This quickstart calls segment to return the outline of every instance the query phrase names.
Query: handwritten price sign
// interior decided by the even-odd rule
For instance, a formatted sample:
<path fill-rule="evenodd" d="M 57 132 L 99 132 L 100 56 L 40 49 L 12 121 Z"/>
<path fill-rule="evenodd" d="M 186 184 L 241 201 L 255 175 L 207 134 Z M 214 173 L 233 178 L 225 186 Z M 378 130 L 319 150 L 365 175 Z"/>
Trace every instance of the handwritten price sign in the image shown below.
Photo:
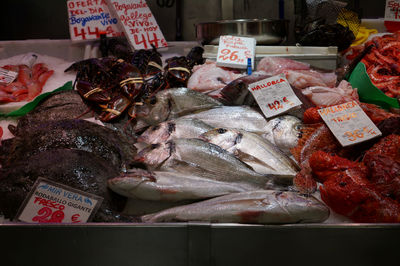
<path fill-rule="evenodd" d="M 80 40 L 99 39 L 101 33 L 105 33 L 109 37 L 121 36 L 123 33 L 117 26 L 118 21 L 116 17 L 111 15 L 105 0 L 68 0 L 67 3 L 69 19 L 69 27 L 71 40 Z"/>
<path fill-rule="evenodd" d="M 388 0 L 386 1 L 385 16 L 385 21 L 400 21 L 400 0 Z"/>
<path fill-rule="evenodd" d="M 19 212 L 16 216 L 17 220 L 29 223 L 85 223 L 95 214 L 103 199 L 95 195 L 80 191 L 75 189 L 43 178 L 39 178 L 25 201 L 22 205 Z"/>
<path fill-rule="evenodd" d="M 153 44 L 156 48 L 161 47 L 166 47 L 167 43 L 151 11 L 144 0 L 107 0 L 108 5 L 112 13 L 119 18 L 122 27 L 131 45 L 136 49 L 151 49 Z"/>
<path fill-rule="evenodd" d="M 317 110 L 321 117 L 338 140 L 342 146 L 347 146 L 352 145 L 383 135 L 361 108 L 355 100 L 350 102 Z"/>
<path fill-rule="evenodd" d="M 217 65 L 221 66 L 237 68 L 247 68 L 247 59 L 250 58 L 252 59 L 252 68 L 254 68 L 254 57 L 256 42 L 255 38 L 251 38 L 232 36 L 227 35 L 225 36 L 220 36 L 219 46 L 217 56 Z"/>
<path fill-rule="evenodd" d="M 251 84 L 247 87 L 253 95 L 262 111 L 267 118 L 275 116 L 281 114 L 290 110 L 302 104 L 301 102 L 294 93 L 289 83 L 283 75 L 280 75 L 269 78 Z"/>

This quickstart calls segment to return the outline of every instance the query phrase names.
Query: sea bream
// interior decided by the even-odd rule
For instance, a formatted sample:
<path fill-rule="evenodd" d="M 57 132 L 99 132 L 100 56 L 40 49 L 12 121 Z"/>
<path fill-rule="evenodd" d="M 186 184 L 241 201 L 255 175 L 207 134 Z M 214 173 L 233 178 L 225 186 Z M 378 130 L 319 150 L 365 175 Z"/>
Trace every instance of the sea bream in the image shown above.
<path fill-rule="evenodd" d="M 302 195 L 295 192 L 266 190 L 247 192 L 235 193 L 188 205 L 180 206 L 164 210 L 157 213 L 142 216 L 142 221 L 150 223 L 159 222 L 176 222 L 199 221 L 219 223 L 243 223 L 266 224 L 310 223 L 315 223 L 322 222 L 328 218 L 330 209 L 314 197 Z"/>
<path fill-rule="evenodd" d="M 177 139 L 163 143 L 153 144 L 145 148 L 136 155 L 134 160 L 146 164 L 150 170 L 173 171 L 199 176 L 225 182 L 237 182 L 254 185 L 264 189 L 269 185 L 273 186 L 271 183 L 274 179 L 278 179 L 277 175 L 265 175 L 257 173 L 249 166 L 227 151 L 216 145 L 199 139 Z M 278 178 L 283 178 L 280 174 Z"/>
<path fill-rule="evenodd" d="M 131 169 L 128 173 L 124 173 L 117 177 L 108 180 L 108 187 L 113 191 L 123 196 L 136 199 L 156 201 L 168 201 L 173 202 L 187 200 L 195 200 L 211 198 L 228 194 L 252 190 L 256 190 L 256 188 L 238 183 L 233 183 L 223 182 L 197 176 L 175 172 L 156 171 L 152 172 L 140 169 Z"/>
<path fill-rule="evenodd" d="M 288 115 L 284 115 L 275 118 L 268 121 L 267 125 L 267 129 L 262 136 L 276 146 L 281 150 L 287 154 L 290 154 L 290 149 L 296 146 L 299 138 L 301 137 L 303 125 L 300 119 L 294 116 Z"/>
<path fill-rule="evenodd" d="M 223 106 L 220 102 L 199 92 L 186 88 L 182 87 L 180 88 L 176 88 L 160 91 L 154 96 L 147 99 L 143 105 L 137 105 L 135 111 L 137 120 L 142 121 L 150 125 L 156 125 L 161 122 L 189 114 L 196 111 L 201 111 L 220 106 Z"/>
<path fill-rule="evenodd" d="M 144 131 L 138 139 L 138 142 L 142 142 L 146 143 L 151 144 L 166 142 L 172 139 L 181 138 L 197 138 L 202 134 L 214 128 L 200 120 L 196 119 L 188 118 L 182 118 L 174 120 L 166 121 L 154 126 L 150 126 L 145 132 Z"/>
<path fill-rule="evenodd" d="M 186 118 L 195 118 L 201 120 L 206 123 L 214 127 L 233 128 L 240 129 L 260 134 L 264 133 L 267 127 L 267 121 L 263 115 L 257 111 L 250 107 L 246 106 L 222 106 L 222 107 L 210 109 L 205 111 L 200 112 L 184 116 Z"/>
<path fill-rule="evenodd" d="M 293 161 L 274 145 L 267 140 L 256 134 L 242 130 L 221 128 L 217 128 L 202 134 L 200 138 L 206 141 L 217 145 L 230 152 L 253 168 L 257 172 L 263 174 L 288 174 L 283 178 L 288 178 L 288 180 L 280 180 L 285 183 L 290 183 L 298 171 L 299 169 L 295 162 Z"/>

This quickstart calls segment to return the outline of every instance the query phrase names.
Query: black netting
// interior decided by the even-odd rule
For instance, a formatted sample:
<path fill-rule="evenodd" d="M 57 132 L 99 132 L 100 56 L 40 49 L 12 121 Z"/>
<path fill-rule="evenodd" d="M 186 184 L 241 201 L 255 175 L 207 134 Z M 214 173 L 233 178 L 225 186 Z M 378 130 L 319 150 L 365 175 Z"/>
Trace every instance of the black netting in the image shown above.
<path fill-rule="evenodd" d="M 357 34 L 360 26 L 360 21 L 359 16 L 356 12 L 346 9 L 347 4 L 346 2 L 327 0 L 296 0 L 296 40 L 300 45 L 309 46 L 338 46 L 339 51 L 343 50 L 349 47 Z"/>

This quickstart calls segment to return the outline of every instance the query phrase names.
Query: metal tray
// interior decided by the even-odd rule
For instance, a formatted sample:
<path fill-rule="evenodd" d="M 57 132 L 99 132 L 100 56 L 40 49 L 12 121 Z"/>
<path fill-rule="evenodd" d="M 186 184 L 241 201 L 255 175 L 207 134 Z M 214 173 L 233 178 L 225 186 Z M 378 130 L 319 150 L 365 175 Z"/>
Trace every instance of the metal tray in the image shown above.
<path fill-rule="evenodd" d="M 275 45 L 283 43 L 287 38 L 289 21 L 283 19 L 272 20 L 274 19 L 238 19 L 234 20 L 224 20 L 212 22 L 207 22 L 196 24 L 196 39 L 203 44 L 211 44 L 218 45 L 220 35 L 229 35 L 255 38 L 257 42 L 257 45 Z"/>
<path fill-rule="evenodd" d="M 329 225 L 316 224 L 273 226 L 196 223 L 168 223 L 166 224 L 94 224 L 72 225 L 36 225 L 6 224 L 0 225 L 1 244 L 0 248 L 2 265 L 117 265 L 160 265 L 165 266 L 230 265 L 280 265 L 334 266 L 357 265 L 367 266 L 378 265 L 398 265 L 400 257 L 397 244 L 400 234 L 400 226 L 392 224 L 351 224 Z"/>

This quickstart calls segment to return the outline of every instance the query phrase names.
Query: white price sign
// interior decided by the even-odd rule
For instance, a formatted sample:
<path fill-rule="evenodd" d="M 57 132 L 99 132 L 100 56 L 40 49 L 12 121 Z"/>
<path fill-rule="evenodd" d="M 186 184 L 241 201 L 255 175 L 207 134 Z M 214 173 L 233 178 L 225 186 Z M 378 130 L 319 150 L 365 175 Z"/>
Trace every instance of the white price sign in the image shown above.
<path fill-rule="evenodd" d="M 220 36 L 218 51 L 217 56 L 217 65 L 222 66 L 236 68 L 246 68 L 247 66 L 248 58 L 251 58 L 252 65 L 252 69 L 254 69 L 254 61 L 256 41 L 254 38 L 251 38 L 225 35 L 227 36 Z"/>
<path fill-rule="evenodd" d="M 60 184 L 44 178 L 39 178 L 36 182 L 27 198 L 21 207 L 16 217 L 17 220 L 29 223 L 85 223 L 95 214 L 103 199 L 101 197 L 85 192 Z"/>
<path fill-rule="evenodd" d="M 2 83 L 9 84 L 15 80 L 18 75 L 18 72 L 11 71 L 3 68 L 0 68 L 0 83 Z"/>
<path fill-rule="evenodd" d="M 151 49 L 153 44 L 156 48 L 163 47 L 167 47 L 168 45 L 152 13 L 145 0 L 107 0 L 108 5 L 112 13 L 119 18 L 120 23 L 125 34 L 132 47 L 136 49 Z"/>
<path fill-rule="evenodd" d="M 342 146 L 347 146 L 362 142 L 383 135 L 369 118 L 356 101 L 352 101 L 346 103 L 317 110 L 321 117 Z"/>
<path fill-rule="evenodd" d="M 400 0 L 386 0 L 385 17 L 384 21 L 400 21 Z"/>
<path fill-rule="evenodd" d="M 301 105 L 302 103 L 297 97 L 293 91 L 289 83 L 283 75 L 278 75 L 251 84 L 247 87 L 253 95 L 264 115 L 268 118 L 281 114 Z"/>
<path fill-rule="evenodd" d="M 81 40 L 100 39 L 100 34 L 105 33 L 109 37 L 114 37 L 123 35 L 123 32 L 117 27 L 118 19 L 114 16 L 112 16 L 105 1 L 106 0 L 68 0 L 67 2 L 69 21 L 70 39 L 76 41 Z"/>

